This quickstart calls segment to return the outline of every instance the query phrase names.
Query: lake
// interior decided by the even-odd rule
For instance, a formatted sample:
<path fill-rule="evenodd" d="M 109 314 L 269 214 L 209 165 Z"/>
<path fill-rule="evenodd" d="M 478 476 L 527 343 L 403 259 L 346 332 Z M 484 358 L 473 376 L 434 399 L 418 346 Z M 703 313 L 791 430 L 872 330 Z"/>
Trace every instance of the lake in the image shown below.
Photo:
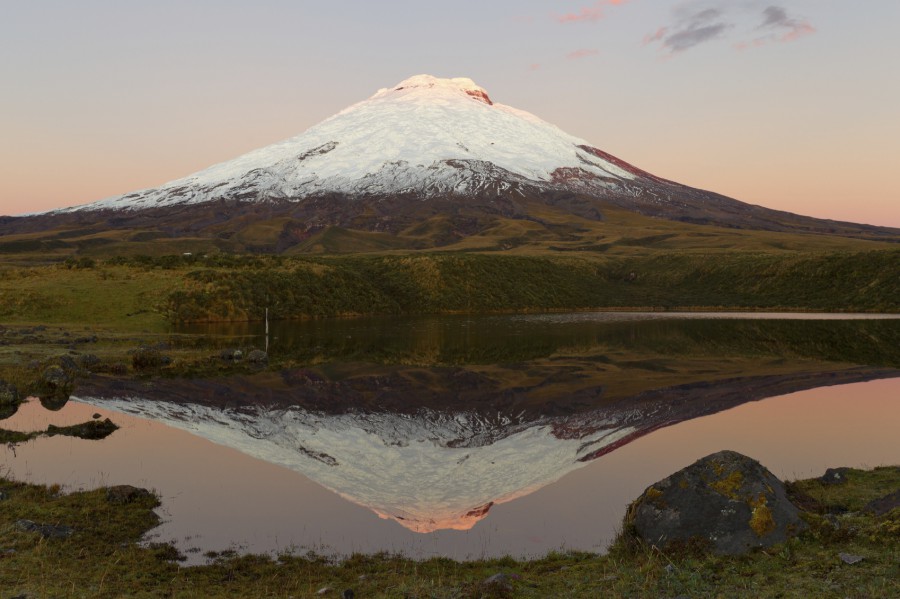
<path fill-rule="evenodd" d="M 59 411 L 50 411 L 32 399 L 1 425 L 7 429 L 34 430 L 108 416 L 122 428 L 102 442 L 63 437 L 43 438 L 4 449 L 4 467 L 16 478 L 80 488 L 129 483 L 154 489 L 161 495 L 164 524 L 152 532 L 153 541 L 173 541 L 197 564 L 208 550 L 292 551 L 336 554 L 398 552 L 415 557 L 537 556 L 556 549 L 602 551 L 614 537 L 627 505 L 650 484 L 712 452 L 727 448 L 755 457 L 782 479 L 815 476 L 832 466 L 873 466 L 900 462 L 900 320 L 895 316 L 760 314 L 580 313 L 506 316 L 343 319 L 273 324 L 268 341 L 269 354 L 290 367 L 213 380 L 87 381 Z M 264 327 L 258 324 L 185 329 L 222 348 L 265 346 Z"/>

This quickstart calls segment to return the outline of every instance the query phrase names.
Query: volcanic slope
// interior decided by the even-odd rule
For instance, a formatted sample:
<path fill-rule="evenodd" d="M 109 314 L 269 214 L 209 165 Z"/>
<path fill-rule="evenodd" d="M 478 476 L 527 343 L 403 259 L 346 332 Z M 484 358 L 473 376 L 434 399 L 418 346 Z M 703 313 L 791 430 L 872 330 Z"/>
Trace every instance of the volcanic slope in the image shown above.
<path fill-rule="evenodd" d="M 48 240 L 47 233 L 64 234 L 60 239 L 101 234 L 98 244 L 171 238 L 215 239 L 221 248 L 266 251 L 300 251 L 416 249 L 445 246 L 519 222 L 533 235 L 545 240 L 572 241 L 616 210 L 686 223 L 765 231 L 816 233 L 895 241 L 900 239 L 900 230 L 816 219 L 746 204 L 717 194 L 684 186 L 649 174 L 524 111 L 493 102 L 486 91 L 467 78 L 444 79 L 419 74 L 342 111 L 301 134 L 161 186 L 38 215 L 0 219 L 0 233 L 19 243 Z M 109 237 L 109 230 L 125 231 L 124 235 Z"/>

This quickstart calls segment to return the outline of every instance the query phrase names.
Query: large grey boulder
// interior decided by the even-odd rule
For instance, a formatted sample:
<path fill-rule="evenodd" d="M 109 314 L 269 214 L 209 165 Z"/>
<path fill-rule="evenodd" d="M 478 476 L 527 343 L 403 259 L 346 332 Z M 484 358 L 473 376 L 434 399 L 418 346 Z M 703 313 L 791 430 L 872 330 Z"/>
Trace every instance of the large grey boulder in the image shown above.
<path fill-rule="evenodd" d="M 766 547 L 783 542 L 806 527 L 799 515 L 799 510 L 788 499 L 784 484 L 755 460 L 732 451 L 722 451 L 706 457 L 647 488 L 631 506 L 627 518 L 637 536 L 645 542 L 664 549 L 679 545 L 698 545 L 720 554 L 741 554 L 758 547 Z"/>

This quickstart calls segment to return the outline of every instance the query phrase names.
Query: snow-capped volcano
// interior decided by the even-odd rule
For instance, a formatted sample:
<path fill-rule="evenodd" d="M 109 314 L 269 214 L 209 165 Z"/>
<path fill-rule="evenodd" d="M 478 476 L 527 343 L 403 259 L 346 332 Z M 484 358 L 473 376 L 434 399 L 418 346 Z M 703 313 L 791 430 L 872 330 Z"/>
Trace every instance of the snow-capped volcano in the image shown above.
<path fill-rule="evenodd" d="M 304 198 L 324 193 L 360 195 L 413 193 L 425 199 L 436 195 L 477 193 L 491 187 L 501 191 L 520 184 L 550 189 L 571 186 L 573 178 L 598 189 L 635 179 L 635 173 L 588 144 L 529 113 L 492 101 L 487 92 L 468 78 L 441 79 L 428 75 L 418 75 L 376 92 L 373 96 L 344 110 L 299 135 L 160 186 L 77 207 L 72 210 L 112 208 L 137 209 L 184 203 L 199 203 L 219 199 L 263 200 Z"/>
<path fill-rule="evenodd" d="M 528 113 L 494 101 L 486 90 L 467 78 L 443 79 L 420 74 L 380 91 L 296 136 L 159 186 L 74 207 L 22 217 L 0 217 L 0 235 L 28 234 L 27 243 L 35 243 L 32 233 L 50 232 L 52 244 L 62 243 L 51 231 L 75 229 L 119 243 L 121 238 L 109 231 L 133 231 L 133 242 L 154 238 L 214 239 L 216 246 L 231 251 L 366 251 L 367 245 L 346 231 L 382 234 L 371 242 L 395 248 L 416 249 L 448 246 L 464 238 L 502 229 L 504 220 L 520 220 L 542 229 L 542 239 L 571 243 L 572 236 L 555 225 L 569 221 L 588 237 L 574 239 L 588 245 L 597 243 L 589 223 L 604 221 L 611 209 L 694 224 L 896 240 L 898 230 L 815 219 L 755 206 L 654 176 Z"/>

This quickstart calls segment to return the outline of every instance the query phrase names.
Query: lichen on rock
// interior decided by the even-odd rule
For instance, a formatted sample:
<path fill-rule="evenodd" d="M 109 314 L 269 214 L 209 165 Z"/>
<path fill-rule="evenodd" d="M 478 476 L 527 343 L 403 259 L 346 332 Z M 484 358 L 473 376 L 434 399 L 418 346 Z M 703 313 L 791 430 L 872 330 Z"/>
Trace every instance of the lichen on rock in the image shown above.
<path fill-rule="evenodd" d="M 720 554 L 742 554 L 754 548 L 768 546 L 782 542 L 805 527 L 798 510 L 789 500 L 783 483 L 755 460 L 732 451 L 723 451 L 706 457 L 649 487 L 631 506 L 626 527 L 644 542 L 663 548 L 676 545 L 705 546 Z"/>

